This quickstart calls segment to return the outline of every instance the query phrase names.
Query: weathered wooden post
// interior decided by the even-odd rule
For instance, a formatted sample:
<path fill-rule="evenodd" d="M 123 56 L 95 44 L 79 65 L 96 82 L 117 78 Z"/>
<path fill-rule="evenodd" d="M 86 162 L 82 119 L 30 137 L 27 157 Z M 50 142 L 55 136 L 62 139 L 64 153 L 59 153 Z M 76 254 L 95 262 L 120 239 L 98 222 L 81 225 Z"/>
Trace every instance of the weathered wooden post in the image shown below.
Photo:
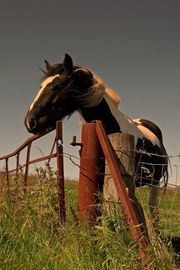
<path fill-rule="evenodd" d="M 134 141 L 133 136 L 123 133 L 113 133 L 108 136 L 109 140 L 111 143 L 112 147 L 116 153 L 116 156 L 117 160 L 121 159 L 121 163 L 119 164 L 120 168 L 119 167 L 121 174 L 122 175 L 125 181 L 125 182 L 129 182 L 129 178 L 131 177 L 132 182 L 130 186 L 130 188 L 134 190 L 135 185 L 134 184 L 132 179 L 134 174 Z M 107 208 L 109 202 L 110 204 L 112 200 L 117 201 L 119 200 L 117 191 L 108 166 L 106 162 L 105 170 L 105 174 L 104 193 L 104 197 L 107 203 Z"/>

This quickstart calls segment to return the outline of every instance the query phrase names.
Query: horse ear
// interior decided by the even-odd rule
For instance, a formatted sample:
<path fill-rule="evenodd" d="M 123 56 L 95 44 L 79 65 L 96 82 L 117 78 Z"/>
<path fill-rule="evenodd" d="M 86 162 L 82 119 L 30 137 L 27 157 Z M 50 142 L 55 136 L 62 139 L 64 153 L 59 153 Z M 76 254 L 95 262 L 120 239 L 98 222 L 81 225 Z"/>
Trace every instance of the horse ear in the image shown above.
<path fill-rule="evenodd" d="M 70 55 L 66 54 L 65 53 L 64 63 L 63 61 L 65 71 L 67 75 L 71 75 L 73 72 L 73 61 Z"/>
<path fill-rule="evenodd" d="M 48 73 L 51 73 L 53 69 L 53 68 L 47 60 L 44 60 L 46 69 Z"/>

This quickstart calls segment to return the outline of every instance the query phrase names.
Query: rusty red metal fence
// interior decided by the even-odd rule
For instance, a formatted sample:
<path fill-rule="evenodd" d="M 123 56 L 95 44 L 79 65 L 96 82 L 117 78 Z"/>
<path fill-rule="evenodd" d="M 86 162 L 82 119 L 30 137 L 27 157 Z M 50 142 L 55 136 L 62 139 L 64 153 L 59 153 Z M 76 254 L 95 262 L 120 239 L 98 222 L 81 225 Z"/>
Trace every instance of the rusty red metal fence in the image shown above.
<path fill-rule="evenodd" d="M 56 124 L 56 133 L 50 154 L 45 156 L 30 160 L 31 153 L 32 143 L 48 133 L 40 135 L 33 135 L 30 137 L 19 146 L 16 150 L 9 154 L 4 156 L 0 157 L 0 161 L 4 161 L 5 163 L 5 170 L 1 171 L 0 172 L 1 175 L 5 175 L 7 184 L 7 188 L 9 189 L 11 184 L 10 177 L 10 175 L 15 174 L 17 178 L 18 177 L 20 168 L 25 168 L 24 177 L 24 193 L 26 193 L 28 188 L 29 182 L 28 183 L 29 170 L 29 166 L 35 163 L 41 162 L 47 160 L 49 165 L 50 160 L 54 158 L 58 159 L 57 160 L 57 174 L 56 172 L 57 178 L 58 199 L 59 209 L 59 215 L 60 221 L 62 224 L 65 220 L 65 207 L 64 180 L 63 157 L 63 148 L 62 144 L 63 140 L 62 135 L 62 122 L 58 121 Z M 26 161 L 24 164 L 20 165 L 20 156 L 21 152 L 25 149 L 27 149 L 26 154 Z M 9 162 L 12 157 L 16 157 L 16 164 L 15 168 L 11 169 L 9 169 Z M 56 151 L 54 153 L 54 151 L 56 147 Z"/>
<path fill-rule="evenodd" d="M 142 269 L 146 269 L 146 252 L 147 242 L 146 242 L 138 222 L 138 220 L 127 192 L 123 178 L 117 164 L 112 148 L 102 125 L 103 124 L 99 121 L 94 122 L 96 123 L 84 124 L 82 130 L 82 139 L 81 143 L 77 144 L 74 138 L 72 145 L 80 145 L 81 147 L 80 172 L 78 198 L 78 213 L 79 221 L 86 216 L 92 225 L 96 218 L 96 195 L 98 191 L 99 168 L 100 160 L 103 154 L 105 156 L 112 175 L 113 180 L 118 193 L 119 198 L 121 202 L 124 215 L 128 224 L 133 241 L 136 242 L 139 248 L 142 265 Z M 5 161 L 5 171 L 0 171 L 6 176 L 7 186 L 9 189 L 10 185 L 10 176 L 13 172 L 18 178 L 19 168 L 19 160 L 22 150 L 27 149 L 26 154 L 26 162 L 20 166 L 25 168 L 24 179 L 24 193 L 26 193 L 28 189 L 29 181 L 28 183 L 29 167 L 30 165 L 36 163 L 46 160 L 50 161 L 52 158 L 56 158 L 57 163 L 57 191 L 59 207 L 59 218 L 61 223 L 65 222 L 66 213 L 65 212 L 64 172 L 63 157 L 62 122 L 57 122 L 56 127 L 56 135 L 52 147 L 51 154 L 31 160 L 30 158 L 31 154 L 31 148 L 34 141 L 43 136 L 41 135 L 33 135 L 20 145 L 17 150 L 7 155 L 0 157 L 0 161 Z M 9 170 L 9 159 L 16 156 L 16 168 Z"/>
<path fill-rule="evenodd" d="M 80 219 L 86 218 L 90 224 L 93 224 L 94 219 L 96 216 L 95 210 L 96 204 L 96 197 L 98 192 L 97 185 L 98 187 L 99 165 L 99 161 L 103 151 L 105 157 L 109 166 L 111 173 L 120 201 L 122 205 L 122 209 L 127 222 L 129 226 L 130 231 L 133 241 L 138 244 L 142 266 L 142 269 L 146 269 L 147 243 L 144 237 L 134 209 L 131 201 L 126 190 L 126 186 L 120 171 L 110 143 L 106 134 L 105 133 L 102 123 L 99 120 L 94 123 L 86 124 L 83 125 L 82 134 L 82 148 L 80 166 L 79 190 L 78 203 L 78 215 Z"/>
<path fill-rule="evenodd" d="M 129 228 L 133 241 L 138 244 L 142 266 L 142 269 L 146 269 L 146 256 L 147 244 L 140 226 L 138 220 L 137 216 L 127 192 L 123 173 L 118 166 L 112 147 L 108 138 L 100 121 L 88 124 L 84 124 L 82 127 L 82 135 L 81 142 L 77 144 L 75 136 L 71 145 L 81 147 L 80 152 L 80 165 L 73 163 L 79 167 L 78 203 L 78 215 L 79 221 L 85 218 L 90 225 L 94 225 L 97 216 L 96 209 L 99 176 L 103 173 L 100 171 L 101 159 L 105 157 L 111 173 L 122 207 L 123 212 Z M 13 152 L 7 155 L 0 157 L 0 161 L 4 162 L 5 168 L 2 172 L 0 169 L 0 175 L 5 176 L 7 189 L 10 189 L 11 185 L 11 176 L 14 175 L 18 178 L 20 168 L 24 168 L 25 170 L 23 174 L 23 187 L 25 195 L 28 192 L 30 165 L 47 160 L 47 164 L 49 164 L 50 160 L 56 158 L 56 168 L 57 194 L 59 209 L 59 219 L 61 223 L 64 223 L 66 218 L 64 183 L 64 168 L 63 155 L 68 156 L 68 154 L 63 153 L 63 146 L 62 123 L 57 121 L 56 126 L 56 133 L 49 156 L 48 155 L 34 159 L 31 159 L 32 146 L 34 142 L 43 136 L 48 134 L 48 133 L 41 135 L 33 135 L 25 141 Z M 21 152 L 25 149 L 26 151 L 25 164 L 20 164 L 20 160 Z M 14 169 L 10 169 L 10 159 L 16 157 Z M 173 189 L 176 193 L 180 190 L 178 185 L 172 185 Z M 0 191 L 1 189 L 1 181 L 0 183 Z M 171 207 L 171 215 L 172 213 L 172 205 Z M 71 160 L 72 155 L 69 155 Z"/>

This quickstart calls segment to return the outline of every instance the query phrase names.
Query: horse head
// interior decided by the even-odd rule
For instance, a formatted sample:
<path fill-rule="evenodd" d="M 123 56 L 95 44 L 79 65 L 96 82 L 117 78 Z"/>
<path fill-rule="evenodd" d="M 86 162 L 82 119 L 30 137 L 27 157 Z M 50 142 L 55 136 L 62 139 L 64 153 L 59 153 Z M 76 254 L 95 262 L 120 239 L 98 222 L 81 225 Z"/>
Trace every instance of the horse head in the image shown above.
<path fill-rule="evenodd" d="M 84 95 L 88 95 L 88 89 L 90 89 L 93 83 L 93 74 L 87 69 L 83 67 L 74 66 L 71 56 L 65 53 L 65 57 L 63 63 L 59 64 L 52 65 L 45 59 L 45 75 L 43 78 L 42 83 L 38 92 L 34 100 L 30 106 L 27 112 L 25 119 L 25 125 L 28 131 L 35 134 L 44 133 L 45 131 L 54 129 L 57 120 L 62 120 L 66 116 L 72 114 L 76 110 L 78 110 L 83 100 L 81 97 Z"/>

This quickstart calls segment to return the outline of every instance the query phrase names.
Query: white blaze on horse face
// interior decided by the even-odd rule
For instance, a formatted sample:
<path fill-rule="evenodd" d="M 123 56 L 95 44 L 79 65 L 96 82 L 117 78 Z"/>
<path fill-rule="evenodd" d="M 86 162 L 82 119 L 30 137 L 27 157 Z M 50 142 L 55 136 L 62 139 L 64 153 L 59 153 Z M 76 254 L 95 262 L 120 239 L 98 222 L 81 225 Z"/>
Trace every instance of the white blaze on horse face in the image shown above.
<path fill-rule="evenodd" d="M 29 110 L 30 112 L 33 108 L 35 103 L 39 98 L 43 92 L 46 88 L 48 84 L 52 83 L 55 78 L 60 77 L 60 76 L 58 73 L 57 75 L 48 77 L 48 78 L 43 81 L 39 90 L 39 91 L 34 100 L 30 106 Z"/>

